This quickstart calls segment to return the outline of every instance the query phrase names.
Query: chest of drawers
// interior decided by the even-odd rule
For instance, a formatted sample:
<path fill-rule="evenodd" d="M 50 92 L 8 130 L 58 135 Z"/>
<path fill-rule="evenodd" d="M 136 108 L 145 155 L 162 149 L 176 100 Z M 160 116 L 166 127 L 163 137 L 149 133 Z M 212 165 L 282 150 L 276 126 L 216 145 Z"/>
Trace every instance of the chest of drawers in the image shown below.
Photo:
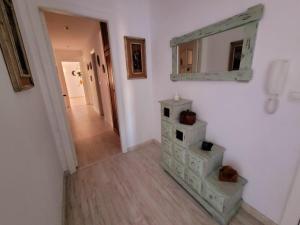
<path fill-rule="evenodd" d="M 227 213 L 237 204 L 238 204 L 242 197 L 244 186 L 247 182 L 244 178 L 240 177 L 239 177 L 237 182 L 235 183 L 227 182 L 223 182 L 219 181 L 218 176 L 218 169 L 211 174 L 204 180 L 203 189 L 203 197 L 216 209 L 221 213 Z"/>
<path fill-rule="evenodd" d="M 160 100 L 161 106 L 161 119 L 170 122 L 178 121 L 179 119 L 180 112 L 187 110 L 190 110 L 192 105 L 192 101 L 190 100 L 183 99 L 176 101 L 172 99 L 167 100 L 161 101 Z"/>
<path fill-rule="evenodd" d="M 207 122 L 198 120 L 195 124 L 190 126 L 181 124 L 178 122 L 180 112 L 191 108 L 193 101 L 185 100 L 176 101 L 172 100 L 160 101 L 161 105 L 161 164 L 163 168 L 205 208 L 220 224 L 224 225 L 228 224 L 240 207 L 244 187 L 247 181 L 240 176 L 237 183 L 232 183 L 222 182 L 218 180 L 218 173 L 219 169 L 222 165 L 223 157 L 225 149 L 218 145 L 214 144 L 210 152 L 201 150 L 202 143 L 205 139 Z"/>
<path fill-rule="evenodd" d="M 174 143 L 186 147 L 196 143 L 200 140 L 204 140 L 205 139 L 206 131 L 206 122 L 198 120 L 192 125 L 188 125 L 180 124 L 179 122 L 175 122 L 173 126 L 173 134 L 172 136 L 174 140 Z"/>
<path fill-rule="evenodd" d="M 205 177 L 218 168 L 221 167 L 223 159 L 223 155 L 225 150 L 224 148 L 218 145 L 214 144 L 211 150 L 212 151 L 206 151 L 200 150 L 202 145 L 202 141 L 189 147 L 189 151 L 187 153 L 187 167 L 200 177 Z"/>

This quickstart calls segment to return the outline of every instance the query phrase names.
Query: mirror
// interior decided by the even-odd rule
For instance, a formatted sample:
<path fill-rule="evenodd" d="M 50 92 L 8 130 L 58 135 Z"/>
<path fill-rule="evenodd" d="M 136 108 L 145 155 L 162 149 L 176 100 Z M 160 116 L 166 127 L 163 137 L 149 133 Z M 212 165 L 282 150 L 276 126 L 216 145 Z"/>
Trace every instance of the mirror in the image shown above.
<path fill-rule="evenodd" d="M 172 69 L 171 80 L 175 81 L 182 80 L 221 80 L 228 81 L 232 80 L 243 81 L 249 81 L 252 76 L 252 60 L 254 52 L 254 48 L 258 23 L 262 16 L 263 12 L 263 5 L 257 5 L 247 10 L 246 12 L 209 26 L 184 35 L 180 37 L 173 38 L 171 41 L 172 53 Z"/>
<path fill-rule="evenodd" d="M 244 39 L 244 27 L 241 27 L 230 30 L 203 38 L 184 43 L 178 45 L 178 50 L 179 58 L 178 69 L 179 73 L 195 73 L 199 72 L 204 73 L 211 73 L 227 71 L 238 71 L 240 68 L 240 64 L 242 55 L 242 51 Z"/>

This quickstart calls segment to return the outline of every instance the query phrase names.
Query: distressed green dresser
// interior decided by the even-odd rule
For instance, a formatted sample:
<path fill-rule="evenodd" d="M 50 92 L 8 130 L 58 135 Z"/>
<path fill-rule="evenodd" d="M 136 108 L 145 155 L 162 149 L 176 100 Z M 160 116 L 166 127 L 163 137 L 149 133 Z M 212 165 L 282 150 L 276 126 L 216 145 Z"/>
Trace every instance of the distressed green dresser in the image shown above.
<path fill-rule="evenodd" d="M 244 187 L 247 182 L 245 178 L 239 177 L 237 183 L 221 182 L 218 178 L 218 170 L 222 166 L 223 156 L 225 149 L 218 145 L 214 144 L 210 152 L 201 150 L 202 143 L 205 139 L 207 123 L 199 120 L 193 125 L 184 125 L 179 123 L 179 115 L 181 111 L 191 109 L 193 101 L 182 99 L 178 101 L 172 100 L 160 101 L 161 105 L 161 166 L 184 188 L 222 225 L 228 224 L 231 219 L 237 212 L 241 204 L 242 196 Z"/>

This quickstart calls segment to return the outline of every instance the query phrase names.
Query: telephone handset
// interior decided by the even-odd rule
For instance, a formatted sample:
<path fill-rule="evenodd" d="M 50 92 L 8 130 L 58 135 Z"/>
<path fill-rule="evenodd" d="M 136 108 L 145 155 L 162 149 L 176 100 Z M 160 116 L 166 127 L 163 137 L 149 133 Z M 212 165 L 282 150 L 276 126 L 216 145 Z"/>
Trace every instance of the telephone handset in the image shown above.
<path fill-rule="evenodd" d="M 271 114 L 275 113 L 278 108 L 279 104 L 279 96 L 283 93 L 287 78 L 289 70 L 289 64 L 288 60 L 276 60 L 271 63 L 271 64 L 269 68 L 268 79 L 267 78 L 266 90 L 269 97 L 266 103 L 266 109 L 267 113 Z"/>

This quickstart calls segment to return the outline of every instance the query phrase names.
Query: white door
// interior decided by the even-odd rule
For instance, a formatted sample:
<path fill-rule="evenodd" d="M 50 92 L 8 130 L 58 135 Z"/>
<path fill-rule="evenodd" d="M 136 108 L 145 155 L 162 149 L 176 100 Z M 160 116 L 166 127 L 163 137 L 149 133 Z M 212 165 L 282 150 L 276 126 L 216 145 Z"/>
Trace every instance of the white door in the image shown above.
<path fill-rule="evenodd" d="M 70 98 L 71 103 L 80 104 L 85 104 L 85 94 L 84 90 L 83 83 L 82 75 L 80 67 L 80 62 L 62 62 L 63 71 L 66 84 L 69 98 Z"/>
<path fill-rule="evenodd" d="M 289 199 L 281 222 L 281 225 L 299 225 L 300 223 L 300 165 L 299 167 L 295 178 L 293 187 L 290 193 Z"/>

